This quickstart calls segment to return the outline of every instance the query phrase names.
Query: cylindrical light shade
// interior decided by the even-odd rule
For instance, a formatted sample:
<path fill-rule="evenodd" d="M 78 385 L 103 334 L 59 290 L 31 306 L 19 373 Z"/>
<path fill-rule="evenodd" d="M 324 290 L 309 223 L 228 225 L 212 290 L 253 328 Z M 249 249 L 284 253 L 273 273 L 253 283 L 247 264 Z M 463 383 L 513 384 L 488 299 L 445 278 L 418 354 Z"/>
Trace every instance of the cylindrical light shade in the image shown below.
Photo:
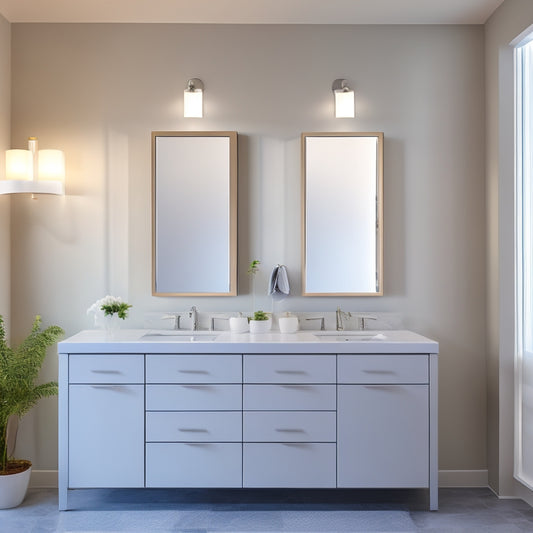
<path fill-rule="evenodd" d="M 11 180 L 33 180 L 33 159 L 32 154 L 29 150 L 13 149 L 11 150 L 6 150 L 5 154 L 6 158 L 6 179 Z"/>
<path fill-rule="evenodd" d="M 188 89 L 184 91 L 184 118 L 203 118 L 203 91 L 200 89 L 196 89 L 190 90 Z"/>
<path fill-rule="evenodd" d="M 354 118 L 355 114 L 354 97 L 354 91 L 338 90 L 334 90 L 335 98 L 335 114 L 336 118 Z"/>
<path fill-rule="evenodd" d="M 52 149 L 46 149 L 38 151 L 38 180 L 52 180 L 65 181 L 65 160 L 63 151 Z"/>

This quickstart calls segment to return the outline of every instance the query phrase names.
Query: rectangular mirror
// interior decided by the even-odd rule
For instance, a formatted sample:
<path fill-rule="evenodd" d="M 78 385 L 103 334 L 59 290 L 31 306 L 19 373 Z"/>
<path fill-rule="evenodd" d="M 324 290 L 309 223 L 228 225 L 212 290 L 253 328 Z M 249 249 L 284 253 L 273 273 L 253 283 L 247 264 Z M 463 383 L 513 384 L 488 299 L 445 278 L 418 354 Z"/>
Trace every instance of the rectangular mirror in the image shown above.
<path fill-rule="evenodd" d="M 152 269 L 153 273 L 152 290 L 154 296 L 228 296 L 237 294 L 237 132 L 152 132 Z"/>
<path fill-rule="evenodd" d="M 383 133 L 353 133 L 302 133 L 303 225 L 303 296 L 377 296 L 383 294 L 382 284 L 383 228 L 382 216 L 383 208 Z"/>

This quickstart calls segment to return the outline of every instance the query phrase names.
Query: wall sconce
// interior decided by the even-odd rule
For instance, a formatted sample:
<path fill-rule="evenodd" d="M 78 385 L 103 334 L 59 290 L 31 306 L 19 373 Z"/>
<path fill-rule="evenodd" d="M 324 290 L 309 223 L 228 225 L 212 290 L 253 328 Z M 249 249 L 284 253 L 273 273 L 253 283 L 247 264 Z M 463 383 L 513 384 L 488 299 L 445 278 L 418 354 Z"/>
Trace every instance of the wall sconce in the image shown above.
<path fill-rule="evenodd" d="M 0 180 L 0 194 L 27 193 L 64 195 L 65 164 L 64 153 L 60 150 L 38 150 L 38 140 L 34 137 L 29 137 L 27 150 L 14 149 L 5 151 L 6 165 L 6 180 Z"/>
<path fill-rule="evenodd" d="M 346 79 L 337 79 L 332 83 L 332 88 L 335 98 L 335 118 L 354 118 L 355 114 L 354 91 L 348 87 Z"/>
<path fill-rule="evenodd" d="M 203 118 L 203 98 L 204 84 L 200 79 L 196 78 L 188 79 L 187 86 L 184 92 L 184 118 Z"/>

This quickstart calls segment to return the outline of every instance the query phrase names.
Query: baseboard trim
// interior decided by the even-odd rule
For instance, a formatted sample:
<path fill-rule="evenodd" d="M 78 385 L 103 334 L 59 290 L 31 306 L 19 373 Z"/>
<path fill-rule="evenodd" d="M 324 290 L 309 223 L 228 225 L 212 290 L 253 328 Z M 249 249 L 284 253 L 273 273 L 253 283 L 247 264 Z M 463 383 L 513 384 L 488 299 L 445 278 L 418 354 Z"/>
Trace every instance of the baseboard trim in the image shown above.
<path fill-rule="evenodd" d="M 29 488 L 58 488 L 58 470 L 32 470 Z"/>
<path fill-rule="evenodd" d="M 439 470 L 439 487 L 488 487 L 488 470 Z M 30 488 L 58 488 L 58 474 L 57 470 L 32 470 L 30 482 Z"/>
<path fill-rule="evenodd" d="M 439 487 L 445 488 L 458 487 L 488 487 L 488 470 L 439 470 Z"/>

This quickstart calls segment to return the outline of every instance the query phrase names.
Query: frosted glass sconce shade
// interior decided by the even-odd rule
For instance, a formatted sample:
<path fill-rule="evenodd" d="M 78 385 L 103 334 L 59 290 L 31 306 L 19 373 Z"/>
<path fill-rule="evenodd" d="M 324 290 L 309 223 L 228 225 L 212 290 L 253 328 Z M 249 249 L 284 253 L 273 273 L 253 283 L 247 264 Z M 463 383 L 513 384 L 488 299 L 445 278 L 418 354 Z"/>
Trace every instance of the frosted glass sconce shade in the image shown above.
<path fill-rule="evenodd" d="M 39 180 L 56 180 L 64 182 L 65 176 L 65 160 L 63 150 L 47 149 L 45 150 L 39 150 L 38 155 L 38 176 Z"/>
<path fill-rule="evenodd" d="M 64 195 L 65 161 L 63 151 L 50 149 L 44 150 L 38 150 L 38 140 L 32 136 L 28 140 L 28 150 L 15 149 L 6 151 L 6 180 L 0 180 L 0 194 L 28 193 L 35 194 L 51 194 Z"/>
<path fill-rule="evenodd" d="M 349 88 L 345 79 L 338 79 L 333 82 L 332 88 L 335 98 L 335 118 L 355 118 L 355 112 L 354 91 Z"/>
<path fill-rule="evenodd" d="M 203 118 L 203 96 L 204 86 L 202 81 L 198 78 L 188 79 L 187 87 L 184 92 L 184 118 Z"/>
<path fill-rule="evenodd" d="M 31 151 L 19 149 L 13 149 L 11 150 L 7 150 L 5 154 L 6 160 L 6 180 L 31 180 L 33 177 L 33 157 Z"/>

